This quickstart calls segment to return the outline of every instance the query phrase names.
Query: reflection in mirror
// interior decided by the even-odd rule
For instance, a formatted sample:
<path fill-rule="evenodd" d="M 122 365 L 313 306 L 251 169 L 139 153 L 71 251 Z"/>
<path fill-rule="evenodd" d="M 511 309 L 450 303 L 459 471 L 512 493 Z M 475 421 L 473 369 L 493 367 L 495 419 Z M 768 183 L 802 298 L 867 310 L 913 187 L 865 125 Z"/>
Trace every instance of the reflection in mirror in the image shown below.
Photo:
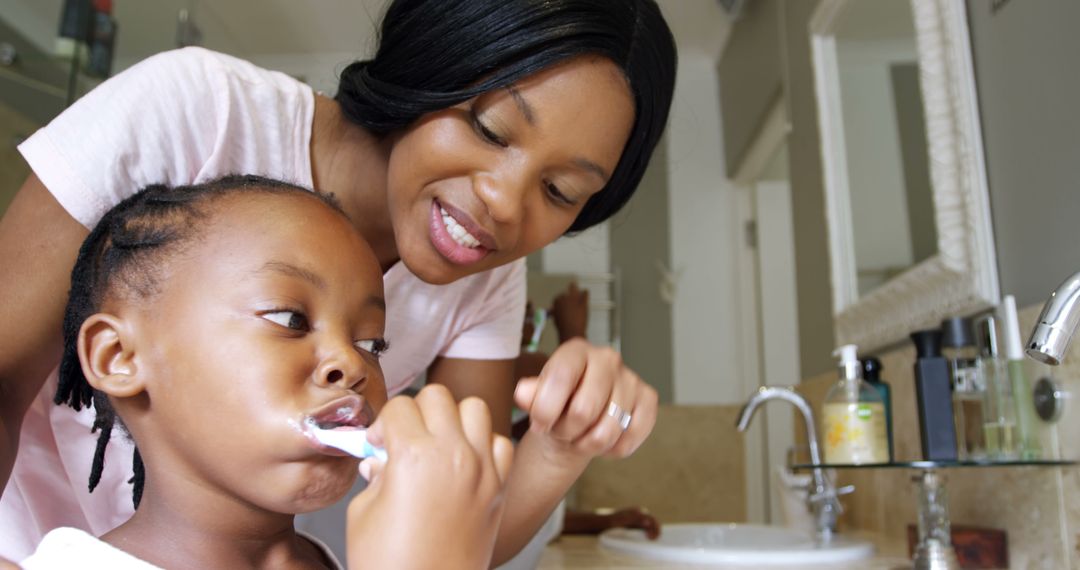
<path fill-rule="evenodd" d="M 1000 298 L 965 3 L 949 0 L 820 0 L 809 23 L 825 192 L 836 344 L 857 343 L 864 351 L 905 340 L 910 331 L 936 324 L 946 316 L 975 312 L 997 304 Z"/>
<path fill-rule="evenodd" d="M 874 2 L 850 2 L 839 16 L 835 32 L 839 95 L 847 159 L 847 170 L 858 297 L 863 296 L 920 262 L 933 256 L 938 250 L 927 156 L 925 124 L 919 81 L 918 57 L 913 17 L 910 0 L 882 0 Z"/>

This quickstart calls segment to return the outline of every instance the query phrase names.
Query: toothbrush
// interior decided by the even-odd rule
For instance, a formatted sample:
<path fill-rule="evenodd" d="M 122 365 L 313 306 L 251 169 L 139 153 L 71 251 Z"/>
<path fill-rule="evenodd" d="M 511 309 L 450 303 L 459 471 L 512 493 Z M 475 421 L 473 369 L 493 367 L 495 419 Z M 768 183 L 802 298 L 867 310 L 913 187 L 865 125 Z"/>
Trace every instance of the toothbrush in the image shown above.
<path fill-rule="evenodd" d="M 543 309 L 537 309 L 534 313 L 533 318 L 534 328 L 532 337 L 526 348 L 526 352 L 538 352 L 541 337 L 548 318 L 547 310 Z"/>
<path fill-rule="evenodd" d="M 314 437 L 320 442 L 326 445 L 340 450 L 359 458 L 375 457 L 385 462 L 388 456 L 385 449 L 374 446 L 366 440 L 366 429 L 328 430 L 312 426 L 310 430 Z"/>

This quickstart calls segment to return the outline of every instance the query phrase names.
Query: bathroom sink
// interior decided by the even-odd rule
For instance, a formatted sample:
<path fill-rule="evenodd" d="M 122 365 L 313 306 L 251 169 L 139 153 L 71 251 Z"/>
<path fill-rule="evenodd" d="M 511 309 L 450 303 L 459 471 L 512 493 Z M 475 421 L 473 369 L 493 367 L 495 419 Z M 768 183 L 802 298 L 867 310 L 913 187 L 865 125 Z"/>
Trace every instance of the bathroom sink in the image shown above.
<path fill-rule="evenodd" d="M 870 543 L 837 536 L 828 546 L 818 546 L 813 535 L 797 530 L 766 525 L 713 523 L 715 524 L 663 524 L 661 538 L 651 542 L 641 530 L 611 529 L 601 534 L 600 542 L 603 547 L 616 552 L 649 559 L 696 564 L 729 564 L 798 566 L 831 564 L 861 560 L 873 556 L 874 548 Z"/>

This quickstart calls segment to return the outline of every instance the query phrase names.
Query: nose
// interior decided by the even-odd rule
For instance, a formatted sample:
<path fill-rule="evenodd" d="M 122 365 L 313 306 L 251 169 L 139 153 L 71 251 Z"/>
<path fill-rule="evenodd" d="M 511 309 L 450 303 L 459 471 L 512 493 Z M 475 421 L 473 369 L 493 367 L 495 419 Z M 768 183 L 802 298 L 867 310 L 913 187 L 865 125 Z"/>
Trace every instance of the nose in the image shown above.
<path fill-rule="evenodd" d="M 502 224 L 518 223 L 522 219 L 527 192 L 529 188 L 528 177 L 524 168 L 516 167 L 508 167 L 492 173 L 481 173 L 474 176 L 473 183 L 475 193 L 484 204 L 490 217 L 496 222 Z"/>
<path fill-rule="evenodd" d="M 314 381 L 322 387 L 337 386 L 356 391 L 361 391 L 368 377 L 368 368 L 363 358 L 351 342 L 338 342 L 327 349 L 316 371 Z"/>

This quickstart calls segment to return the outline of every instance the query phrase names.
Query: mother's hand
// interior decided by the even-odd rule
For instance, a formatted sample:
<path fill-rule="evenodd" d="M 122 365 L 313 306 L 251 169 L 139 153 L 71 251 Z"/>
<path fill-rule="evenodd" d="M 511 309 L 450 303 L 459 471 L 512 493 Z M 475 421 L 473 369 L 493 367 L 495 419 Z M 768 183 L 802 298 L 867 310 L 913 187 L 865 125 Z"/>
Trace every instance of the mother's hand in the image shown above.
<path fill-rule="evenodd" d="M 597 347 L 580 337 L 564 343 L 552 354 L 538 377 L 521 379 L 515 392 L 515 400 L 518 406 L 529 413 L 532 432 L 545 435 L 561 450 L 588 459 L 600 455 L 619 458 L 629 456 L 643 443 L 655 424 L 658 404 L 657 392 L 624 364 L 619 353 L 608 347 Z"/>

